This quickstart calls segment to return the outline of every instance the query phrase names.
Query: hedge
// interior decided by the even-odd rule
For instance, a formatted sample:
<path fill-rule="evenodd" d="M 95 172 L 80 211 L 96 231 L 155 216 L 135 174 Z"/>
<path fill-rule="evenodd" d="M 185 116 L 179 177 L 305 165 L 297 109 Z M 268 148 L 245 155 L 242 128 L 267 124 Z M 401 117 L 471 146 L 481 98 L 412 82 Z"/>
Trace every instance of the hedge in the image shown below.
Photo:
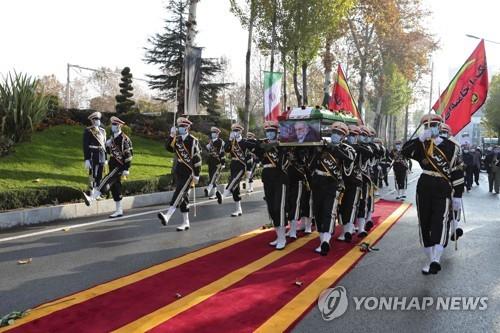
<path fill-rule="evenodd" d="M 64 186 L 49 186 L 37 188 L 28 188 L 16 190 L 8 190 L 0 192 L 0 211 L 42 206 L 47 205 L 55 205 L 64 203 L 81 202 L 83 201 L 81 189 Z M 173 180 L 171 175 L 167 175 L 145 180 L 127 180 L 122 183 L 122 193 L 127 196 L 173 190 Z M 209 180 L 207 175 L 201 175 L 198 186 L 206 186 Z M 229 172 L 224 172 L 221 176 L 220 183 L 226 183 L 229 177 Z"/>

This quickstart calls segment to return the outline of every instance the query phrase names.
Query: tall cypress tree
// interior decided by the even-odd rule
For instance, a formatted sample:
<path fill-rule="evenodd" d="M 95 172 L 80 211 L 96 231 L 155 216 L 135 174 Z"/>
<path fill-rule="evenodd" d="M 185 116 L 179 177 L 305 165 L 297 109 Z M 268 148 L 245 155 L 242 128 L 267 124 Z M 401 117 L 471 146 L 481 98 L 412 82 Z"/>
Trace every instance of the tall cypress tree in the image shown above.
<path fill-rule="evenodd" d="M 122 77 L 121 78 L 121 83 L 119 84 L 120 90 L 120 94 L 114 97 L 117 103 L 116 106 L 116 112 L 120 114 L 128 112 L 132 107 L 136 103 L 130 98 L 134 95 L 132 92 L 133 88 L 131 84 L 132 82 L 132 75 L 129 67 L 125 67 L 121 72 Z"/>
<path fill-rule="evenodd" d="M 170 0 L 167 8 L 168 16 L 165 22 L 164 32 L 156 34 L 148 39 L 150 46 L 145 48 L 146 52 L 144 60 L 147 64 L 157 64 L 162 74 L 152 74 L 146 75 L 150 78 L 149 85 L 152 89 L 160 91 L 163 98 L 174 101 L 176 93 L 175 89 L 178 85 L 177 96 L 178 112 L 182 113 L 184 109 L 184 74 L 183 70 L 186 35 L 187 30 L 186 23 L 188 15 L 188 1 L 184 0 Z M 200 104 L 204 106 L 208 106 L 214 93 L 218 94 L 224 87 L 224 83 L 217 83 L 211 82 L 217 74 L 223 72 L 223 66 L 217 59 L 209 58 L 202 58 L 201 66 L 200 89 Z"/>

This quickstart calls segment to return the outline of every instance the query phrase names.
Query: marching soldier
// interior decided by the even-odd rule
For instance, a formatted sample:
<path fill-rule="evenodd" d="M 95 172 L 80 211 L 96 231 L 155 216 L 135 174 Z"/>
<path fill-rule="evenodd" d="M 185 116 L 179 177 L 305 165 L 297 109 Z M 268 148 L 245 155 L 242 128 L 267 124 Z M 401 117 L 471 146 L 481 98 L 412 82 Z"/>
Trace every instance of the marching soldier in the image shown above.
<path fill-rule="evenodd" d="M 464 187 L 463 172 L 456 167 L 460 162 L 460 147 L 451 140 L 439 136 L 439 126 L 443 121 L 440 115 L 432 114 L 427 114 L 420 120 L 425 129 L 420 133 L 418 138 L 409 141 L 402 147 L 402 152 L 405 157 L 413 159 L 419 163 L 423 170 L 417 184 L 416 197 L 421 240 L 424 246 L 424 251 L 429 261 L 422 270 L 422 274 L 435 274 L 441 269 L 440 260 L 443 251 L 447 244 L 448 238 L 450 215 L 450 208 L 460 211 L 462 203 L 461 199 Z"/>
<path fill-rule="evenodd" d="M 368 144 L 372 147 L 373 155 L 370 161 L 371 170 L 374 170 L 374 166 L 379 164 L 381 160 L 384 156 L 386 152 L 386 148 L 384 147 L 380 138 L 376 138 L 376 133 L 374 129 L 368 126 L 370 132 L 370 136 L 368 140 Z M 377 180 L 378 180 L 373 173 L 371 176 L 370 189 L 368 192 L 369 197 L 368 203 L 368 207 L 365 226 L 365 231 L 369 232 L 373 226 L 372 215 L 374 211 L 375 197 L 378 193 Z M 380 172 L 380 171 L 377 167 L 377 171 Z"/>
<path fill-rule="evenodd" d="M 265 198 L 269 215 L 275 228 L 277 239 L 269 244 L 278 250 L 282 250 L 286 245 L 286 241 L 285 230 L 287 222 L 287 194 L 288 178 L 287 171 L 289 164 L 287 153 L 284 148 L 278 146 L 278 124 L 274 121 L 267 121 L 264 126 L 266 134 L 266 138 L 258 144 L 255 150 L 256 154 L 262 162 L 263 167 L 262 176 L 262 180 L 264 187 Z"/>
<path fill-rule="evenodd" d="M 111 119 L 111 127 L 112 137 L 106 141 L 106 146 L 107 152 L 110 156 L 109 163 L 110 172 L 104 178 L 93 194 L 89 196 L 84 192 L 85 202 L 89 207 L 93 201 L 102 194 L 106 194 L 111 190 L 112 195 L 116 205 L 116 211 L 108 217 L 114 218 L 123 216 L 121 181 L 122 177 L 126 177 L 129 175 L 129 171 L 133 155 L 132 147 L 132 143 L 129 137 L 122 132 L 121 128 L 125 123 L 120 119 L 113 116 Z"/>
<path fill-rule="evenodd" d="M 216 192 L 218 203 L 221 204 L 224 198 L 225 198 L 232 194 L 233 199 L 235 203 L 236 209 L 231 215 L 233 217 L 242 216 L 240 189 L 240 183 L 246 171 L 246 162 L 245 158 L 247 150 L 255 148 L 256 143 L 242 138 L 242 133 L 244 129 L 240 124 L 233 124 L 231 128 L 232 130 L 228 141 L 225 145 L 225 152 L 230 153 L 231 158 L 230 169 L 230 179 L 222 195 L 218 192 Z"/>
<path fill-rule="evenodd" d="M 338 202 L 338 195 L 339 185 L 342 186 L 342 169 L 344 161 L 354 161 L 353 156 L 345 149 L 345 145 L 341 145 L 341 141 L 349 132 L 347 125 L 341 122 L 333 122 L 332 127 L 331 142 L 320 148 L 316 153 L 311 162 L 310 167 L 313 172 L 311 183 L 311 187 L 313 200 L 313 211 L 317 229 L 320 235 L 320 245 L 315 251 L 323 256 L 327 255 L 330 249 L 330 243 L 331 235 L 334 229 L 335 218 Z"/>
<path fill-rule="evenodd" d="M 243 189 L 247 188 L 247 193 L 249 193 L 253 192 L 253 179 L 254 173 L 258 163 L 258 159 L 256 155 L 249 149 L 246 154 L 245 159 L 246 157 L 246 180 L 248 184 L 247 186 L 244 181 L 243 184 Z M 246 137 L 248 141 L 256 143 L 257 141 L 255 134 L 251 132 L 248 132 Z"/>
<path fill-rule="evenodd" d="M 461 227 L 461 210 L 457 210 L 453 209 L 452 222 L 451 234 L 450 238 L 453 242 L 463 236 L 463 230 Z M 454 143 L 458 146 L 461 146 L 456 139 L 452 135 L 451 127 L 448 124 L 442 123 L 440 125 L 440 136 L 444 138 L 448 139 Z M 457 161 L 453 170 L 452 171 L 456 177 L 460 177 L 460 175 L 464 178 L 464 169 L 463 160 L 460 151 Z"/>
<path fill-rule="evenodd" d="M 372 160 L 375 158 L 375 146 L 371 145 L 372 130 L 366 126 L 360 126 L 360 131 L 359 142 L 360 148 L 365 150 L 365 153 L 361 155 L 360 162 L 360 167 L 362 178 L 361 196 L 358 205 L 357 221 L 358 233 L 358 237 L 365 237 L 371 226 L 367 222 L 371 216 L 371 213 L 373 209 L 373 184 L 370 173 Z"/>
<path fill-rule="evenodd" d="M 310 188 L 309 181 L 310 177 L 308 167 L 310 153 L 310 149 L 307 147 L 289 147 L 288 154 L 288 158 L 290 163 L 288 169 L 288 177 L 289 181 L 288 190 L 288 215 L 290 223 L 290 228 L 287 236 L 296 239 L 297 237 L 297 225 L 299 220 L 303 222 L 307 228 L 306 233 L 311 233 L 311 223 L 309 219 L 312 218 L 312 210 L 310 206 Z"/>
<path fill-rule="evenodd" d="M 178 206 L 179 206 L 183 217 L 183 223 L 176 230 L 183 231 L 190 229 L 189 214 L 189 191 L 191 184 L 198 184 L 202 161 L 198 139 L 190 134 L 189 131 L 192 122 L 184 117 L 177 118 L 178 134 L 176 128 L 172 126 L 170 134 L 166 141 L 166 149 L 171 152 L 175 153 L 177 161 L 173 170 L 176 188 L 170 202 L 170 205 L 166 213 L 158 213 L 158 217 L 162 225 L 166 226 Z"/>
<path fill-rule="evenodd" d="M 360 166 L 363 158 L 367 160 L 372 153 L 366 146 L 358 144 L 358 138 L 361 132 L 359 127 L 355 125 L 348 125 L 349 133 L 346 139 L 349 146 L 352 147 L 355 158 L 353 162 L 346 161 L 343 166 L 342 175 L 345 186 L 345 188 L 339 208 L 339 222 L 342 224 L 343 230 L 338 240 L 349 242 L 352 240 L 352 236 L 354 232 L 354 221 L 356 217 L 358 207 L 361 194 L 361 189 L 363 182 L 362 174 Z"/>
<path fill-rule="evenodd" d="M 372 141 L 376 144 L 381 148 L 381 155 L 377 162 L 375 172 L 378 176 L 376 183 L 379 189 L 383 188 L 385 182 L 385 186 L 389 186 L 388 179 L 388 174 L 390 170 L 391 165 L 391 161 L 389 155 L 389 151 L 385 147 L 382 140 L 380 138 L 376 138 Z"/>
<path fill-rule="evenodd" d="M 220 137 L 220 129 L 216 127 L 211 127 L 211 134 L 209 142 L 206 147 L 209 154 L 208 157 L 209 184 L 205 190 L 205 196 L 209 196 L 214 188 L 216 192 L 218 191 L 217 184 L 219 178 L 222 171 L 225 167 L 225 163 L 224 154 L 225 156 L 224 147 L 225 143 Z M 210 197 L 210 199 L 214 199 L 216 197 Z"/>
<path fill-rule="evenodd" d="M 409 169 L 409 165 L 408 160 L 401 152 L 402 146 L 402 141 L 400 140 L 395 141 L 394 149 L 390 153 L 390 157 L 392 161 L 394 173 L 394 178 L 395 186 L 397 191 L 397 195 L 396 200 L 402 199 L 403 201 L 406 197 L 407 179 L 407 174 Z"/>
<path fill-rule="evenodd" d="M 92 126 L 87 127 L 84 132 L 83 138 L 83 142 L 84 164 L 89 173 L 91 190 L 90 195 L 93 196 L 96 189 L 100 184 L 105 163 L 107 159 L 105 143 L 106 141 L 106 133 L 105 129 L 101 127 L 101 112 L 94 112 L 87 118 L 91 121 Z"/>

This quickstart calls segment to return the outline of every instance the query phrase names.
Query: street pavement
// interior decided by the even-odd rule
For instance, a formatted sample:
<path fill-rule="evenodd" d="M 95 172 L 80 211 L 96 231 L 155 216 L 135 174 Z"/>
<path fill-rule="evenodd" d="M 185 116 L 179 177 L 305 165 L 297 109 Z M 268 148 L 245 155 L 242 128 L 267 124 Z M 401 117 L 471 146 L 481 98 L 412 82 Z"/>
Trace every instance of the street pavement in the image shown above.
<path fill-rule="evenodd" d="M 331 321 L 323 321 L 317 306 L 313 307 L 295 327 L 293 332 L 358 332 L 364 330 L 375 332 L 399 331 L 416 332 L 428 331 L 437 332 L 500 332 L 500 262 L 498 254 L 500 248 L 497 236 L 500 232 L 500 198 L 487 192 L 486 175 L 481 173 L 481 185 L 464 195 L 467 223 L 464 227 L 465 235 L 459 240 L 457 252 L 452 241 L 442 257 L 443 270 L 438 275 L 424 276 L 419 272 L 424 264 L 424 256 L 418 240 L 418 224 L 414 205 L 389 231 L 376 246 L 379 251 L 369 253 L 345 276 L 336 284 L 346 288 L 350 303 L 345 314 Z M 15 310 L 23 310 L 82 290 L 137 271 L 260 227 L 268 222 L 262 190 L 243 197 L 243 217 L 229 218 L 234 207 L 231 199 L 222 205 L 200 198 L 196 217 L 191 216 L 192 229 L 187 232 L 175 232 L 175 226 L 181 223 L 181 215 L 176 213 L 168 227 L 161 226 L 156 216 L 157 210 L 164 207 L 150 207 L 128 211 L 126 218 L 110 220 L 105 217 L 84 218 L 13 230 L 0 233 L 0 315 Z M 488 308 L 483 311 L 381 311 L 355 310 L 353 296 L 421 296 L 488 296 Z M 409 177 L 408 201 L 413 202 L 419 170 L 415 170 Z M 391 187 L 381 190 L 381 198 L 394 199 L 392 176 Z M 32 258 L 31 264 L 18 265 L 17 260 Z"/>

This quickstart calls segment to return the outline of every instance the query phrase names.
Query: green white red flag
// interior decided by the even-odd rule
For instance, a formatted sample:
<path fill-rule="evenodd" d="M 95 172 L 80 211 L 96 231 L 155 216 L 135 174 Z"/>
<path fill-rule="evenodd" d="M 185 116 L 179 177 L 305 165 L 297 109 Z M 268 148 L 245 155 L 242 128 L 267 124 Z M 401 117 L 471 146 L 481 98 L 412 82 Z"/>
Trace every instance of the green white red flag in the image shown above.
<path fill-rule="evenodd" d="M 451 127 L 452 133 L 454 136 L 463 129 L 471 120 L 472 115 L 481 107 L 487 98 L 488 88 L 488 76 L 484 40 L 481 40 L 476 48 L 454 77 L 446 89 L 441 95 L 432 108 L 436 113 L 441 115 L 446 123 Z"/>
<path fill-rule="evenodd" d="M 338 66 L 337 79 L 333 87 L 332 91 L 332 95 L 329 102 L 329 109 L 337 111 L 344 111 L 350 113 L 359 120 L 360 124 L 364 124 L 363 123 L 361 116 L 358 110 L 355 102 L 350 91 L 346 78 L 340 64 Z"/>
<path fill-rule="evenodd" d="M 277 121 L 281 111 L 281 91 L 282 73 L 274 72 L 264 72 L 264 109 L 265 113 L 264 117 L 266 121 L 272 120 Z"/>

